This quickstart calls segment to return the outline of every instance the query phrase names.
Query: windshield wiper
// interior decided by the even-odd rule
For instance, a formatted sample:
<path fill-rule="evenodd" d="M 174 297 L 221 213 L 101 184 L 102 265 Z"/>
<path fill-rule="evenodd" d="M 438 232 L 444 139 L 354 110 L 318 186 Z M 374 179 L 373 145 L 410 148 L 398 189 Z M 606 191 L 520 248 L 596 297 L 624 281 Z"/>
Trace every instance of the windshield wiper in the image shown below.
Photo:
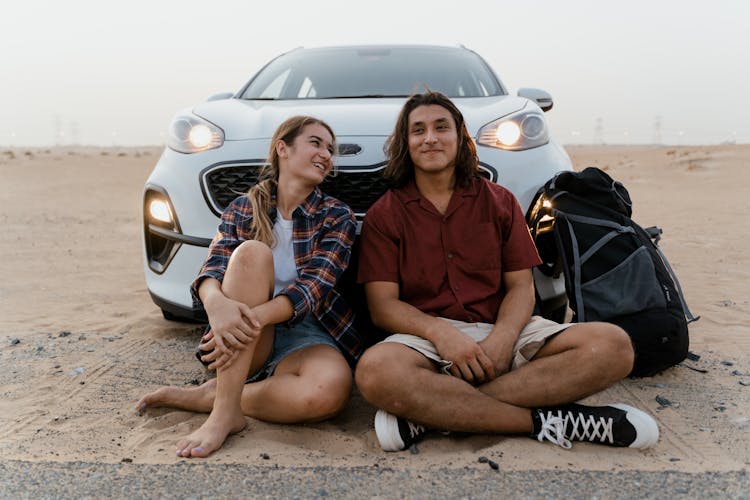
<path fill-rule="evenodd" d="M 352 99 L 375 98 L 404 98 L 409 97 L 409 95 L 389 94 L 364 94 L 362 95 L 354 95 L 332 96 L 319 97 L 316 99 Z"/>
<path fill-rule="evenodd" d="M 279 98 L 253 97 L 242 97 L 243 100 L 269 101 L 284 100 L 293 100 L 336 99 L 354 99 L 377 98 L 406 98 L 410 95 L 384 94 L 366 94 L 362 95 L 352 95 L 332 96 L 316 97 L 294 98 L 287 98 L 289 99 Z"/>

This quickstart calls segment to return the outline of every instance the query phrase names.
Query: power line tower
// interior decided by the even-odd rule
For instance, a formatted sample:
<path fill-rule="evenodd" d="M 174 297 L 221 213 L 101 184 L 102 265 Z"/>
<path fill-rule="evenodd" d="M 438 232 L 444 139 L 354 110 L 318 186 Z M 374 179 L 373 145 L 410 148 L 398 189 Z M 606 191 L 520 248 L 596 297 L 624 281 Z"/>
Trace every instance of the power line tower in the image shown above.
<path fill-rule="evenodd" d="M 593 141 L 595 145 L 604 145 L 603 119 L 599 116 L 596 120 L 595 125 Z"/>
<path fill-rule="evenodd" d="M 71 145 L 79 145 L 79 126 L 77 121 L 73 120 L 69 124 L 70 137 Z"/>
<path fill-rule="evenodd" d="M 62 120 L 61 116 L 59 114 L 55 114 L 54 117 L 55 144 L 55 145 L 60 146 L 64 135 Z"/>
<path fill-rule="evenodd" d="M 654 122 L 653 141 L 654 145 L 662 145 L 662 138 L 661 129 L 662 125 L 661 120 L 661 116 L 656 115 Z"/>

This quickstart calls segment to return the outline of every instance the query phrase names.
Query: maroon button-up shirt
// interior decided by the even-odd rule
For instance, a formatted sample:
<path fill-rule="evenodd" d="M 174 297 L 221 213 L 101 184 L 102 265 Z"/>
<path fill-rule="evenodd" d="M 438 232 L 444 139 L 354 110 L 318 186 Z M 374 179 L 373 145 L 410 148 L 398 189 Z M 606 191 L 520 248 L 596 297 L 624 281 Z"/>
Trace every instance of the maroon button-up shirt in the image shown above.
<path fill-rule="evenodd" d="M 432 204 L 420 194 L 413 181 L 405 187 L 388 191 L 368 211 L 363 224 L 358 282 L 384 281 L 399 283 L 400 299 L 428 314 L 462 321 L 494 323 L 505 292 L 502 282 L 502 273 L 530 268 L 541 263 L 518 202 L 509 190 L 481 178 L 466 188 L 456 188 L 444 215 L 440 214 Z"/>

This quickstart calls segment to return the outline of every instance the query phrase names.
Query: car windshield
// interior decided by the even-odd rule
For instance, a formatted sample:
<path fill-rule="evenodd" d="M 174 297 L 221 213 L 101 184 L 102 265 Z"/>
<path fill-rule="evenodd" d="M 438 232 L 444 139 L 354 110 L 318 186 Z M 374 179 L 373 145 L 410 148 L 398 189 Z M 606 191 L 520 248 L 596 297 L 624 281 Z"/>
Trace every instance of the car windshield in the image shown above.
<path fill-rule="evenodd" d="M 432 90 L 439 91 L 451 97 L 481 97 L 506 94 L 505 90 L 483 60 L 476 54 L 466 49 L 439 47 L 350 47 L 344 48 L 304 49 L 290 52 L 275 59 L 259 72 L 242 93 L 242 99 L 280 100 L 385 97 L 406 97 L 419 90 L 426 84 Z"/>

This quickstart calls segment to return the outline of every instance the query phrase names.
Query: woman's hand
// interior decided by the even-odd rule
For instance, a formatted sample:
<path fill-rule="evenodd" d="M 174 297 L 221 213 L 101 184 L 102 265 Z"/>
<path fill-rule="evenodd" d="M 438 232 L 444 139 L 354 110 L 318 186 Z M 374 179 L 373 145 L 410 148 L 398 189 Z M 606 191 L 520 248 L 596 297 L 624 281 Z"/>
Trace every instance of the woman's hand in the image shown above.
<path fill-rule="evenodd" d="M 244 349 L 258 338 L 264 325 L 262 323 L 256 312 L 244 303 L 228 298 L 222 294 L 214 294 L 209 301 L 203 301 L 208 316 L 212 337 L 207 340 L 212 342 L 212 348 L 230 357 L 234 351 Z"/>
<path fill-rule="evenodd" d="M 205 363 L 210 363 L 205 367 L 211 371 L 216 370 L 222 367 L 228 368 L 237 356 L 240 350 L 233 350 L 228 354 L 216 348 L 216 342 L 214 338 L 213 332 L 210 331 L 206 334 L 205 334 L 199 347 L 200 351 L 208 352 L 208 354 L 201 356 L 201 361 Z"/>

